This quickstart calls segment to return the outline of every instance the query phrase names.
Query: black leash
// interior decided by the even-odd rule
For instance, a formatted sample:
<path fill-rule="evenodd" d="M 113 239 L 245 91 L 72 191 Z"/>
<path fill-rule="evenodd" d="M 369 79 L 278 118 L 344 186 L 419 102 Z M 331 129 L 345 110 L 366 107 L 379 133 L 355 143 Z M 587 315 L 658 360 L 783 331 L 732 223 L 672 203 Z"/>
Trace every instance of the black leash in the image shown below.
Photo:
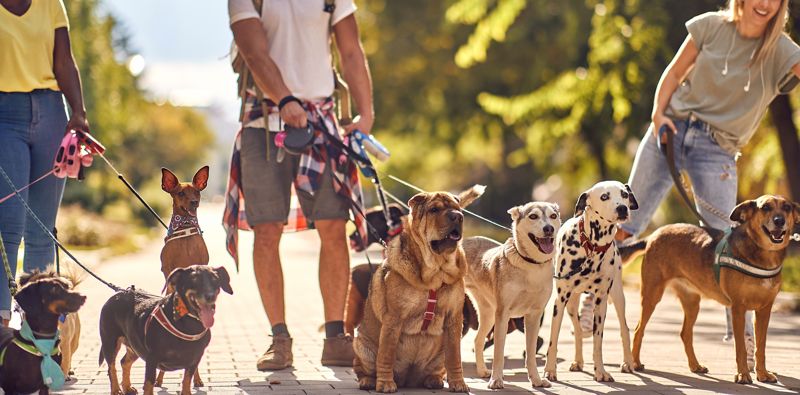
<path fill-rule="evenodd" d="M 661 150 L 665 155 L 669 170 L 676 188 L 687 206 L 689 207 L 692 212 L 701 222 L 707 226 L 710 224 L 698 211 L 692 201 L 683 185 L 682 178 L 675 164 L 674 141 L 674 132 L 666 125 L 662 125 L 658 133 L 657 142 Z M 661 144 L 661 140 L 665 135 L 667 145 Z"/>
<path fill-rule="evenodd" d="M 163 220 L 155 211 L 142 197 L 138 192 L 124 177 L 112 164 L 102 153 L 97 153 L 108 165 L 117 176 L 123 183 L 138 199 L 149 211 L 158 221 L 164 228 L 168 230 L 169 228 L 168 226 Z"/>
<path fill-rule="evenodd" d="M 30 216 L 45 233 L 54 241 L 55 245 L 59 248 L 77 264 L 93 277 L 116 292 L 123 290 L 123 289 L 102 279 L 90 270 L 84 265 L 71 253 L 64 247 L 47 227 L 43 223 L 20 194 L 16 194 L 16 196 L 20 201 Z M 14 190 L 16 189 L 12 181 L 3 168 L 0 165 L 0 172 L 8 185 Z"/>

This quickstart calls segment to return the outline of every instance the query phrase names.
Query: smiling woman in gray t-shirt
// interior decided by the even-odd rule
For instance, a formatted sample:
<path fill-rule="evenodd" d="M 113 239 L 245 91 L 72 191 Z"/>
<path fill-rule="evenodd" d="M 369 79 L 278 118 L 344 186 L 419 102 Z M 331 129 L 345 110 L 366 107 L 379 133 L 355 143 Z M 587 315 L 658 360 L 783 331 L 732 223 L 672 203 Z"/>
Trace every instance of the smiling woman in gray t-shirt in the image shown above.
<path fill-rule="evenodd" d="M 787 18 L 788 0 L 730 0 L 726 10 L 699 15 L 686 23 L 688 35 L 675 56 L 664 72 L 657 87 L 651 126 L 640 143 L 628 181 L 640 204 L 639 210 L 631 212 L 630 220 L 616 233 L 620 241 L 644 231 L 661 201 L 674 184 L 657 144 L 657 131 L 666 125 L 675 135 L 676 167 L 688 174 L 693 187 L 697 209 L 709 223 L 703 224 L 720 230 L 730 225 L 729 216 L 736 204 L 737 187 L 736 158 L 738 152 L 751 138 L 772 99 L 781 92 L 781 87 L 787 77 L 800 76 L 800 48 L 784 32 Z M 748 364 L 752 363 L 752 325 L 748 319 L 747 331 Z M 729 323 L 728 334 L 732 331 Z"/>

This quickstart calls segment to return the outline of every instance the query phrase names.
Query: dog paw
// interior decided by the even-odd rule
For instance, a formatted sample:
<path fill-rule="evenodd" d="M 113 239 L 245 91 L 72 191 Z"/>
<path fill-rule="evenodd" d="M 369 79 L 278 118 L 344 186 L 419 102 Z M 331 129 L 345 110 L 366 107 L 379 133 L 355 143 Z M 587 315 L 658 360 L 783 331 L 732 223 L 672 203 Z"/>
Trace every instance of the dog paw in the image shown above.
<path fill-rule="evenodd" d="M 709 372 L 708 368 L 702 365 L 698 365 L 694 367 L 693 367 L 690 366 L 691 373 L 692 372 L 696 374 L 705 374 Z"/>
<path fill-rule="evenodd" d="M 489 379 L 488 384 L 488 388 L 491 389 L 503 389 L 504 387 L 504 383 L 502 377 L 498 378 L 493 377 Z"/>
<path fill-rule="evenodd" d="M 573 372 L 578 372 L 583 371 L 583 362 L 575 361 L 570 365 L 570 366 L 569 370 Z"/>
<path fill-rule="evenodd" d="M 596 369 L 594 375 L 595 380 L 599 382 L 614 382 L 613 378 L 608 372 L 603 369 Z"/>
<path fill-rule="evenodd" d="M 545 368 L 544 373 L 545 378 L 550 381 L 554 382 L 558 381 L 557 376 L 555 369 L 549 370 L 551 369 Z"/>
<path fill-rule="evenodd" d="M 444 382 L 442 377 L 437 375 L 432 375 L 426 377 L 423 383 L 423 386 L 428 389 L 442 389 L 444 386 Z"/>
<path fill-rule="evenodd" d="M 539 378 L 538 377 L 536 378 L 530 378 L 531 385 L 535 388 L 547 388 L 551 387 L 551 383 L 548 380 Z"/>
<path fill-rule="evenodd" d="M 397 386 L 394 380 L 377 380 L 375 390 L 380 393 L 392 393 L 397 392 Z"/>
<path fill-rule="evenodd" d="M 773 373 L 765 370 L 765 371 L 757 373 L 757 379 L 759 382 L 770 383 L 777 383 L 777 376 Z"/>
<path fill-rule="evenodd" d="M 359 387 L 359 389 L 364 390 L 374 390 L 376 386 L 376 381 L 374 377 L 369 377 L 365 376 L 358 379 Z"/>
<path fill-rule="evenodd" d="M 448 385 L 450 392 L 469 393 L 469 388 L 463 379 L 459 380 L 448 381 Z"/>
<path fill-rule="evenodd" d="M 752 384 L 752 379 L 748 371 L 744 373 L 738 373 L 735 377 L 734 381 L 738 384 Z"/>
<path fill-rule="evenodd" d="M 634 371 L 640 372 L 645 370 L 645 365 L 640 362 L 634 361 L 632 365 Z"/>
<path fill-rule="evenodd" d="M 112 384 L 111 391 L 111 395 L 125 395 L 125 394 L 119 386 L 113 386 Z"/>
<path fill-rule="evenodd" d="M 128 386 L 130 387 L 123 387 L 122 393 L 125 395 L 136 395 L 138 392 L 136 388 L 132 387 Z"/>
<path fill-rule="evenodd" d="M 204 387 L 204 383 L 201 378 L 200 380 L 199 378 L 194 380 L 193 379 L 193 383 L 194 387 L 198 388 L 199 387 Z"/>
<path fill-rule="evenodd" d="M 491 376 L 491 372 L 485 367 L 478 367 L 477 370 L 477 376 L 483 378 L 488 378 Z"/>
<path fill-rule="evenodd" d="M 623 373 L 633 373 L 633 369 L 630 367 L 633 365 L 626 362 L 623 362 L 620 367 L 620 371 Z"/>

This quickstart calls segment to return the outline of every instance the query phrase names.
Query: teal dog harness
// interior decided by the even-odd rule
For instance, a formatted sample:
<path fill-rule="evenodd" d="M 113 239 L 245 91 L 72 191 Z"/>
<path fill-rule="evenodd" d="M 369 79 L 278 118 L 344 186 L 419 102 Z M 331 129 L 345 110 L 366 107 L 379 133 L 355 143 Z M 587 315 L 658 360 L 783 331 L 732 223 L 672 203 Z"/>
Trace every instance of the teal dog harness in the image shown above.
<path fill-rule="evenodd" d="M 718 243 L 715 250 L 715 258 L 713 268 L 716 282 L 719 284 L 720 278 L 720 272 L 723 267 L 734 270 L 752 277 L 759 278 L 771 278 L 780 274 L 782 270 L 782 264 L 773 269 L 767 269 L 757 266 L 733 256 L 729 241 L 733 228 L 730 227 L 725 230 L 725 235 Z"/>

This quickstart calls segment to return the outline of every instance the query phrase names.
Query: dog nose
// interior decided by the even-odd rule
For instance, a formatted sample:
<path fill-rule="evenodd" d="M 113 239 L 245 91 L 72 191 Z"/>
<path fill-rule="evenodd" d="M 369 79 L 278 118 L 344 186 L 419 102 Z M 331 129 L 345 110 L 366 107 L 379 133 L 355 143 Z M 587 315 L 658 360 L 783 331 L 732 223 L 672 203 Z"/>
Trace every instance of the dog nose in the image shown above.
<path fill-rule="evenodd" d="M 553 226 L 548 224 L 549 225 L 544 226 L 543 231 L 547 237 L 552 235 L 554 231 L 554 227 Z"/>
<path fill-rule="evenodd" d="M 461 212 L 453 210 L 448 213 L 448 219 L 449 219 L 453 222 L 463 222 L 463 215 Z"/>
<path fill-rule="evenodd" d="M 776 226 L 781 227 L 785 226 L 786 222 L 785 217 L 780 215 L 773 217 L 773 222 Z"/>
<path fill-rule="evenodd" d="M 190 202 L 191 206 L 195 207 L 199 207 L 199 201 L 197 200 Z"/>
<path fill-rule="evenodd" d="M 616 211 L 619 216 L 623 218 L 627 217 L 628 215 L 628 207 L 623 205 L 621 205 L 616 207 Z"/>

